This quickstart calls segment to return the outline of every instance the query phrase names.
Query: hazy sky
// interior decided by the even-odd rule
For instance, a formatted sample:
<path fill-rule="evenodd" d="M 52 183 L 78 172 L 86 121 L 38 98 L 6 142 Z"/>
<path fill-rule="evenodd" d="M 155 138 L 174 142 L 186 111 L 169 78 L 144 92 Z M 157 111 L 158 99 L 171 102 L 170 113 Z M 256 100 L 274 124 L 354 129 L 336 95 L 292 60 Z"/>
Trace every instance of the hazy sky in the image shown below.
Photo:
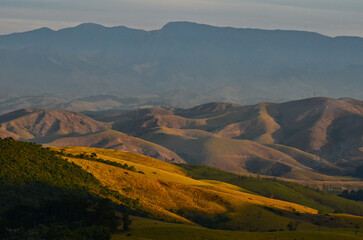
<path fill-rule="evenodd" d="M 220 26 L 229 26 L 247 28 L 280 29 L 288 29 L 313 31 L 332 36 L 343 35 L 350 35 L 363 36 L 363 0 L 227 0 L 102 0 L 0 0 L 0 34 L 23 31 L 47 26 L 53 29 L 74 26 L 84 22 L 91 22 L 98 23 L 108 26 L 117 26 L 122 25 L 135 28 L 150 29 L 158 29 L 170 21 L 191 21 Z"/>

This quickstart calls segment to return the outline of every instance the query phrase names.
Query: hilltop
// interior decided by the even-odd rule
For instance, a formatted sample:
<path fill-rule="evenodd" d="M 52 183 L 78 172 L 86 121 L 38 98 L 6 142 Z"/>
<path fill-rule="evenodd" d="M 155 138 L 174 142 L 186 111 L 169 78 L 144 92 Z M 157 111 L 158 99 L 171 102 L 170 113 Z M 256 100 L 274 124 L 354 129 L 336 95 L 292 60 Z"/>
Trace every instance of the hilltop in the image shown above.
<path fill-rule="evenodd" d="M 87 134 L 88 133 L 94 133 L 111 128 L 108 124 L 102 123 L 94 120 L 82 114 L 74 112 L 61 110 L 28 109 L 22 109 L 17 111 L 2 115 L 0 118 L 0 129 L 1 137 L 12 137 L 16 139 L 24 139 L 26 140 L 35 138 L 38 139 L 44 139 L 38 141 L 46 141 L 46 139 L 50 139 L 62 136 Z"/>
<path fill-rule="evenodd" d="M 97 121 L 83 114 L 77 113 L 72 111 L 60 110 L 28 109 L 23 109 L 6 114 L 0 116 L 0 138 L 11 137 L 18 140 L 25 140 L 55 146 L 82 146 L 106 148 L 115 149 L 143 154 L 159 158 L 163 160 L 168 159 L 174 159 L 179 162 L 184 162 L 178 155 L 167 149 L 156 144 L 115 131 L 111 130 L 111 124 Z"/>
<path fill-rule="evenodd" d="M 350 99 L 311 98 L 281 103 L 272 103 L 266 102 L 254 105 L 245 105 L 229 103 L 208 103 L 188 109 L 172 108 L 149 108 L 127 111 L 120 110 L 93 112 L 86 112 L 86 115 L 64 110 L 44 110 L 40 109 L 20 110 L 0 116 L 0 136 L 11 136 L 15 138 L 41 143 L 50 146 L 76 146 L 106 148 L 142 154 L 167 161 L 202 164 L 245 175 L 260 174 L 299 180 L 355 180 L 350 177 L 361 177 L 361 173 L 355 170 L 363 164 L 362 140 L 363 104 L 360 100 Z"/>
<path fill-rule="evenodd" d="M 354 169 L 362 164 L 363 154 L 360 148 L 363 144 L 361 136 L 363 135 L 362 129 L 363 115 L 362 101 L 350 99 L 311 98 L 283 103 L 262 103 L 255 105 L 242 105 L 221 103 L 207 104 L 184 110 L 180 109 L 174 110 L 155 109 L 136 110 L 108 116 L 104 114 L 100 117 L 94 116 L 97 120 L 112 123 L 112 128 L 164 146 L 183 156 L 187 162 L 200 163 L 221 168 L 227 170 L 241 171 L 241 167 L 250 171 L 278 176 L 282 176 L 290 172 L 294 175 L 307 176 L 311 175 L 302 172 L 312 169 L 321 173 L 330 174 L 354 174 Z"/>

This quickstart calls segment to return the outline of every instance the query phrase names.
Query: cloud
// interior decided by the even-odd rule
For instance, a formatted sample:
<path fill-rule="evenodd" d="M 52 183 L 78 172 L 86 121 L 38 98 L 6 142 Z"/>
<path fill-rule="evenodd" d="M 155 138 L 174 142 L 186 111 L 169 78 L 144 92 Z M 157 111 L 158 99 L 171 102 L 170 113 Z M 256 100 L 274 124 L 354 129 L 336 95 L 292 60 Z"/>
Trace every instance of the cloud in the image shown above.
<path fill-rule="evenodd" d="M 314 10 L 328 10 L 341 11 L 358 12 L 362 12 L 363 10 L 363 2 L 360 0 L 343 0 L 345 1 L 337 0 L 318 0 L 320 1 L 312 0 L 297 1 L 295 0 L 248 0 L 248 1 L 256 3 L 260 3 L 278 6 L 288 6 L 292 7 L 299 8 Z"/>
<path fill-rule="evenodd" d="M 4 34 L 8 33 L 19 32 L 27 31 L 40 28 L 46 26 L 50 26 L 54 29 L 58 29 L 76 25 L 79 23 L 75 22 L 68 21 L 63 21 L 40 20 L 18 19 L 4 18 L 0 18 L 1 25 L 1 30 Z"/>

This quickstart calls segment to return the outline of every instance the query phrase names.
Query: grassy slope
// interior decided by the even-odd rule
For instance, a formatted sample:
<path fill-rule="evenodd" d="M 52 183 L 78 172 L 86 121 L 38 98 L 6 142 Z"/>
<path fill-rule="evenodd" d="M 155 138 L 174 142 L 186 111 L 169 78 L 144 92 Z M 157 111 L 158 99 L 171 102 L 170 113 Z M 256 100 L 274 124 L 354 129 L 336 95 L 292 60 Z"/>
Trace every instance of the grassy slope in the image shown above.
<path fill-rule="evenodd" d="M 131 200 L 122 196 L 118 193 L 107 189 L 103 187 L 98 179 L 78 166 L 67 161 L 55 155 L 53 152 L 34 143 L 20 142 L 10 139 L 0 139 L 0 212 L 19 205 L 26 205 L 35 206 L 43 200 L 56 199 L 65 194 L 79 195 L 93 198 L 98 196 L 111 198 L 116 202 L 137 207 L 136 201 Z"/>
<path fill-rule="evenodd" d="M 69 159 L 97 177 L 102 184 L 132 199 L 139 199 L 140 205 L 147 209 L 153 217 L 170 221 L 189 223 L 196 222 L 205 226 L 227 229 L 240 229 L 251 231 L 265 231 L 282 229 L 286 230 L 287 224 L 291 221 L 300 221 L 299 229 L 317 229 L 313 222 L 319 221 L 322 225 L 333 227 L 349 227 L 348 223 L 343 224 L 335 222 L 338 217 L 303 213 L 316 213 L 317 211 L 303 206 L 247 193 L 244 189 L 228 184 L 215 181 L 198 181 L 185 176 L 185 172 L 175 165 L 134 154 L 117 152 L 118 151 L 86 148 L 66 148 L 66 152 L 91 154 L 93 152 L 103 159 L 135 166 L 136 170 L 145 172 L 141 174 L 96 162 L 80 159 Z M 323 223 L 329 218 L 335 219 L 330 223 Z M 358 217 L 358 222 L 363 224 L 362 220 Z"/>
<path fill-rule="evenodd" d="M 211 179 L 225 182 L 236 185 L 242 188 L 262 195 L 267 197 L 271 197 L 308 206 L 319 210 L 323 212 L 345 212 L 363 216 L 363 205 L 355 202 L 322 192 L 318 192 L 314 190 L 297 184 L 280 181 L 255 178 L 251 178 L 249 177 L 241 179 L 238 175 L 202 165 L 179 165 L 188 171 L 188 175 L 196 179 Z"/>
<path fill-rule="evenodd" d="M 157 169 L 166 171 L 167 172 L 176 173 L 180 175 L 186 175 L 186 171 L 175 165 L 166 163 L 166 162 L 158 160 L 157 159 L 142 155 L 129 152 L 119 151 L 115 150 L 98 148 L 78 147 L 66 147 L 60 149 L 65 149 L 67 153 L 75 154 L 84 153 L 96 153 L 98 157 L 124 163 L 125 161 L 130 162 L 133 164 L 140 164 L 140 167 L 144 168 L 149 167 Z M 52 149 L 58 149 L 57 147 Z"/>
<path fill-rule="evenodd" d="M 302 237 L 309 239 L 329 238 L 334 239 L 357 239 L 361 237 L 360 233 L 355 234 L 353 230 L 331 230 L 326 227 L 347 227 L 353 229 L 356 225 L 362 228 L 363 224 L 362 218 L 349 215 L 317 215 L 308 213 L 317 213 L 314 209 L 295 204 L 246 193 L 244 189 L 228 184 L 215 181 L 199 181 L 186 177 L 186 171 L 178 166 L 140 155 L 110 150 L 90 148 L 67 148 L 67 152 L 78 153 L 97 153 L 98 157 L 135 166 L 137 171 L 143 171 L 144 174 L 97 162 L 76 158 L 70 159 L 95 176 L 87 174 L 78 167 L 54 156 L 52 152 L 31 143 L 15 143 L 21 145 L 17 148 L 10 148 L 14 142 L 9 142 L 1 146 L 1 159 L 3 167 L 1 173 L 2 186 L 16 183 L 17 185 L 33 183 L 42 183 L 60 188 L 72 188 L 77 191 L 87 190 L 87 192 L 104 195 L 111 192 L 104 185 L 126 196 L 122 199 L 137 199 L 142 208 L 150 212 L 151 216 L 161 219 L 187 224 L 175 224 L 142 219 L 136 220 L 131 233 L 134 239 L 146 238 L 153 239 L 202 239 L 206 237 L 213 239 L 237 239 L 244 237 L 250 239 L 266 239 L 271 236 L 281 239 L 291 239 L 291 237 Z M 216 228 L 252 231 L 266 231 L 287 230 L 287 225 L 292 221 L 299 221 L 298 232 L 252 233 L 232 231 L 211 230 L 197 226 L 194 222 L 211 227 Z M 34 193 L 38 196 L 43 191 L 49 190 L 38 187 Z M 126 236 L 115 235 L 113 239 L 121 239 Z M 0 197 L 11 197 L 8 192 Z M 19 196 L 27 192 L 17 192 Z M 117 201 L 113 193 L 110 197 Z M 225 172 L 219 174 L 226 177 Z"/>
<path fill-rule="evenodd" d="M 363 235 L 362 230 L 332 229 L 328 229 L 316 231 L 304 231 L 282 232 L 242 232 L 238 231 L 216 230 L 209 229 L 197 226 L 192 226 L 183 224 L 167 223 L 154 220 L 139 218 L 134 218 L 131 231 L 123 234 L 113 236 L 112 240 L 130 239 L 131 240 L 151 239 L 164 240 L 187 240 L 185 239 L 201 240 L 205 239 L 212 240 L 238 240 L 242 239 L 257 240 L 273 240 L 277 239 L 282 240 L 286 239 L 287 240 L 295 239 L 316 240 L 324 239 L 337 240 L 348 239 L 355 240 L 362 239 Z"/>

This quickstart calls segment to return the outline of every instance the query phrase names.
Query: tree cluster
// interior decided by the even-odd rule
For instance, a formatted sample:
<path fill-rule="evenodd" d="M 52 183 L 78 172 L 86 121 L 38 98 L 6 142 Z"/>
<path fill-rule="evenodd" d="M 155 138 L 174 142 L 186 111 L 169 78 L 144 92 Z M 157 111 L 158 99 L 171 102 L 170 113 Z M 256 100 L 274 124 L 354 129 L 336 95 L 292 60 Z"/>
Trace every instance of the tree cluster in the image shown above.
<path fill-rule="evenodd" d="M 349 192 L 348 190 L 344 190 L 339 196 L 343 197 L 344 198 L 357 201 L 363 201 L 363 190 L 361 189 L 357 191 L 353 190 Z"/>
<path fill-rule="evenodd" d="M 47 239 L 51 240 L 64 239 L 74 239 L 105 240 L 111 238 L 111 234 L 120 230 L 128 230 L 131 222 L 126 211 L 121 216 L 118 216 L 111 201 L 107 199 L 92 200 L 73 195 L 64 197 L 60 200 L 50 200 L 42 202 L 38 207 L 24 206 L 18 206 L 5 212 L 0 223 L 0 235 L 1 239 Z M 122 225 L 122 229 L 117 228 Z"/>
<path fill-rule="evenodd" d="M 99 162 L 105 164 L 117 167 L 131 171 L 136 172 L 143 174 L 144 174 L 144 172 L 136 170 L 135 166 L 131 165 L 130 167 L 127 163 L 123 164 L 116 162 L 108 160 L 105 160 L 101 158 L 97 158 L 97 154 L 95 153 L 91 153 L 91 155 L 87 155 L 86 153 L 81 153 L 76 155 L 69 153 L 65 153 L 65 152 L 61 150 L 62 151 L 57 151 L 56 154 L 66 157 L 76 158 L 81 159 L 85 159 L 91 161 Z"/>
<path fill-rule="evenodd" d="M 78 166 L 65 160 L 49 149 L 33 143 L 17 141 L 11 138 L 0 139 L 0 239 L 109 239 L 110 233 L 116 230 L 116 227 L 121 225 L 126 231 L 129 227 L 130 223 L 127 212 L 138 213 L 144 213 L 137 201 L 121 195 L 117 192 L 102 186 L 98 180 L 92 174 L 88 173 Z M 103 198 L 112 198 L 124 204 L 120 205 L 111 204 L 111 201 Z M 122 215 L 117 217 L 115 209 Z M 73 196 L 64 198 L 63 196 Z"/>

